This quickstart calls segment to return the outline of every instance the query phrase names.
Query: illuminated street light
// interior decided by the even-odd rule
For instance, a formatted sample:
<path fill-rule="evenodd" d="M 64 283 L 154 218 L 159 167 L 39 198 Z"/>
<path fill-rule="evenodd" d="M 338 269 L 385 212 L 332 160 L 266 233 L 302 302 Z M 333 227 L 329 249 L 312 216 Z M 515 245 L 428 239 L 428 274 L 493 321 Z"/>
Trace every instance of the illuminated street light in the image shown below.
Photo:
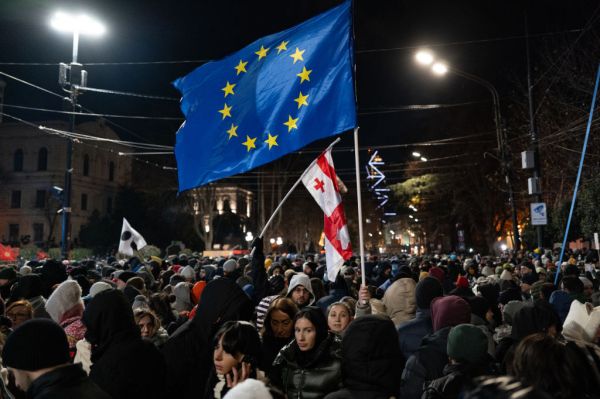
<path fill-rule="evenodd" d="M 275 244 L 276 241 L 275 238 L 270 238 L 269 242 L 271 243 L 269 244 Z"/>
<path fill-rule="evenodd" d="M 82 69 L 82 65 L 78 63 L 79 35 L 100 36 L 105 32 L 105 28 L 102 23 L 84 14 L 75 15 L 63 12 L 56 12 L 50 21 L 50 26 L 54 29 L 60 32 L 72 33 L 72 60 L 69 67 L 61 63 L 59 68 L 61 77 L 67 75 L 62 73 L 64 68 L 69 70 L 68 84 L 70 85 L 70 90 L 66 90 L 70 95 L 70 99 L 72 108 L 71 121 L 71 132 L 74 133 L 75 129 L 75 115 L 77 111 L 77 103 L 78 91 L 77 86 L 85 87 L 87 79 L 87 72 Z M 61 254 L 64 259 L 68 259 L 68 251 L 70 239 L 69 229 L 70 221 L 72 189 L 72 174 L 73 142 L 69 139 L 67 142 L 64 194 L 62 199 L 63 207 L 61 241 Z M 209 226 L 206 226 L 206 231 L 209 232 Z M 68 83 L 64 82 L 61 85 Z"/>
<path fill-rule="evenodd" d="M 415 59 L 419 64 L 428 66 L 432 64 L 431 71 L 438 76 L 442 76 L 449 72 L 474 82 L 482 86 L 491 93 L 493 102 L 493 115 L 496 132 L 498 150 L 500 157 L 503 174 L 504 174 L 508 190 L 509 203 L 511 207 L 511 215 L 513 227 L 513 248 L 518 250 L 521 244 L 520 235 L 518 228 L 516 207 L 514 199 L 509 157 L 501 126 L 501 114 L 499 100 L 499 95 L 495 87 L 488 81 L 480 77 L 449 66 L 445 62 L 435 60 L 435 55 L 429 51 L 420 51 L 415 54 Z"/>
<path fill-rule="evenodd" d="M 415 220 L 414 218 L 415 222 L 419 222 L 419 219 L 415 218 Z"/>
<path fill-rule="evenodd" d="M 424 162 L 427 162 L 429 160 L 425 157 L 421 157 L 420 160 Z"/>
<path fill-rule="evenodd" d="M 508 247 L 507 246 L 507 245 L 503 243 L 503 244 L 500 245 L 500 249 L 503 251 L 506 251 Z"/>
<path fill-rule="evenodd" d="M 445 63 L 441 62 L 436 62 L 436 63 L 432 65 L 431 69 L 434 74 L 438 76 L 442 76 L 446 74 L 448 71 L 448 67 Z"/>
<path fill-rule="evenodd" d="M 276 242 L 277 245 L 279 246 L 283 244 L 283 242 L 282 237 L 277 237 Z"/>
<path fill-rule="evenodd" d="M 433 54 L 430 51 L 426 50 L 421 50 L 416 53 L 415 58 L 417 62 L 423 65 L 429 65 L 433 62 L 434 58 Z"/>
<path fill-rule="evenodd" d="M 409 215 L 409 218 L 413 219 L 414 218 L 413 215 Z"/>
<path fill-rule="evenodd" d="M 412 156 L 416 158 L 422 157 L 420 156 L 422 155 L 418 152 L 412 152 Z"/>

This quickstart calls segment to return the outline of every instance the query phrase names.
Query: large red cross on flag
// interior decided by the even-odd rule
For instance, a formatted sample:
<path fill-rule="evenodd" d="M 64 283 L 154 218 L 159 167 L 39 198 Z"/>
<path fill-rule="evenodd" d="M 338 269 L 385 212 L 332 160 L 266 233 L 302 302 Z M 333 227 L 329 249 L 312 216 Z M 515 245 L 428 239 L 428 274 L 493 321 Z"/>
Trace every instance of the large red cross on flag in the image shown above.
<path fill-rule="evenodd" d="M 330 148 L 318 157 L 315 163 L 306 171 L 302 180 L 305 186 L 324 212 L 324 229 L 326 258 L 328 277 L 330 281 L 335 281 L 336 277 L 344 262 L 352 256 L 352 252 L 347 224 L 339 190 L 333 161 Z"/>

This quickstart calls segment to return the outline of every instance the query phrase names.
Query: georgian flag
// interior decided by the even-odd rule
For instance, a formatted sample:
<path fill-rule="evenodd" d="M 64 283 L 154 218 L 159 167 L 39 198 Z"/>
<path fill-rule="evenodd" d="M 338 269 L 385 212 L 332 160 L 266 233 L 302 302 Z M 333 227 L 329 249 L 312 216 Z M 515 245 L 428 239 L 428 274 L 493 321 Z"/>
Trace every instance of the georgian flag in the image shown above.
<path fill-rule="evenodd" d="M 328 279 L 334 281 L 345 260 L 349 259 L 352 255 L 349 234 L 339 188 L 338 181 L 331 155 L 331 149 L 329 149 L 318 157 L 314 164 L 307 169 L 302 180 L 305 186 L 324 212 L 324 238 Z"/>
<path fill-rule="evenodd" d="M 140 233 L 133 229 L 125 218 L 123 218 L 122 233 L 121 231 L 120 242 L 118 252 L 128 256 L 134 256 L 134 251 L 137 251 L 146 246 L 147 244 L 145 240 Z"/>

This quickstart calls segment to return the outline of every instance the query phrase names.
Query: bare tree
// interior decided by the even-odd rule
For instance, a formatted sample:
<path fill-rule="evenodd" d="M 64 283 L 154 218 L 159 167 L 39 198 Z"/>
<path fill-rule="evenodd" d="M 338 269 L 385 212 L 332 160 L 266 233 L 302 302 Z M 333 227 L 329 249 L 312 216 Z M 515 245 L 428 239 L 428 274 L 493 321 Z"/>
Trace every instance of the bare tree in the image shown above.
<path fill-rule="evenodd" d="M 186 205 L 193 218 L 193 223 L 194 231 L 204 244 L 205 249 L 212 249 L 214 235 L 213 220 L 216 214 L 215 210 L 216 198 L 216 186 L 210 184 L 203 187 L 193 189 L 186 192 L 184 197 Z"/>

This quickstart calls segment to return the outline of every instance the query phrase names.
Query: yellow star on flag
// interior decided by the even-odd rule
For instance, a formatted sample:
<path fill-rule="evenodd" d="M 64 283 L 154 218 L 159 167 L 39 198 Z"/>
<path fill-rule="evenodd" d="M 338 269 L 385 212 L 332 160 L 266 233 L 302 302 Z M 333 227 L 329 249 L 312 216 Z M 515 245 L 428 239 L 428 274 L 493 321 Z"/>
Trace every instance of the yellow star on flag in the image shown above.
<path fill-rule="evenodd" d="M 261 45 L 261 49 L 254 53 L 259 56 L 258 60 L 260 61 L 263 58 L 267 56 L 267 51 L 268 53 L 269 48 L 263 48 L 265 47 Z"/>
<path fill-rule="evenodd" d="M 294 99 L 294 101 L 298 103 L 298 109 L 303 105 L 307 106 L 308 104 L 308 102 L 306 101 L 309 96 L 310 95 L 303 95 L 301 91 L 298 97 L 299 98 Z"/>
<path fill-rule="evenodd" d="M 299 118 L 292 118 L 290 114 L 288 117 L 288 120 L 289 121 L 282 123 L 288 127 L 288 132 L 289 132 L 293 129 L 297 129 L 297 122 Z"/>
<path fill-rule="evenodd" d="M 222 114 L 222 119 L 225 119 L 225 117 L 231 117 L 231 113 L 230 112 L 232 108 L 232 106 L 228 106 L 225 102 L 223 109 L 218 111 L 218 112 Z"/>
<path fill-rule="evenodd" d="M 299 83 L 303 83 L 305 81 L 310 81 L 310 80 L 309 76 L 312 71 L 313 70 L 307 70 L 305 66 L 304 65 L 302 72 L 296 75 L 301 78 L 301 82 Z"/>
<path fill-rule="evenodd" d="M 305 51 L 306 50 L 300 50 L 298 49 L 300 48 L 296 47 L 295 53 L 289 56 L 292 57 L 294 60 L 294 64 L 298 61 L 304 61 L 302 56 Z"/>
<path fill-rule="evenodd" d="M 236 76 L 243 72 L 247 72 L 246 70 L 246 66 L 248 62 L 240 60 L 238 64 L 235 68 L 235 69 L 237 72 Z"/>
<path fill-rule="evenodd" d="M 248 152 L 252 149 L 255 149 L 256 147 L 255 143 L 256 139 L 257 138 L 250 138 L 247 134 L 247 138 L 246 141 L 242 143 L 247 148 L 247 152 Z"/>
<path fill-rule="evenodd" d="M 229 135 L 229 139 L 230 139 L 234 136 L 238 137 L 237 132 L 237 128 L 240 126 L 234 125 L 232 122 L 230 129 L 226 131 Z"/>
<path fill-rule="evenodd" d="M 272 136 L 269 132 L 268 134 L 268 139 L 264 141 L 269 145 L 269 151 L 272 147 L 273 146 L 278 146 L 277 141 L 276 142 L 278 135 L 276 135 Z"/>
<path fill-rule="evenodd" d="M 226 86 L 220 90 L 224 91 L 224 97 L 226 97 L 230 94 L 233 95 L 235 94 L 233 90 L 233 88 L 237 85 L 235 84 L 230 84 L 227 80 Z"/>
<path fill-rule="evenodd" d="M 287 44 L 290 42 L 288 41 L 282 41 L 280 45 L 275 48 L 278 50 L 277 54 L 278 54 L 282 51 L 286 51 L 287 49 Z"/>

